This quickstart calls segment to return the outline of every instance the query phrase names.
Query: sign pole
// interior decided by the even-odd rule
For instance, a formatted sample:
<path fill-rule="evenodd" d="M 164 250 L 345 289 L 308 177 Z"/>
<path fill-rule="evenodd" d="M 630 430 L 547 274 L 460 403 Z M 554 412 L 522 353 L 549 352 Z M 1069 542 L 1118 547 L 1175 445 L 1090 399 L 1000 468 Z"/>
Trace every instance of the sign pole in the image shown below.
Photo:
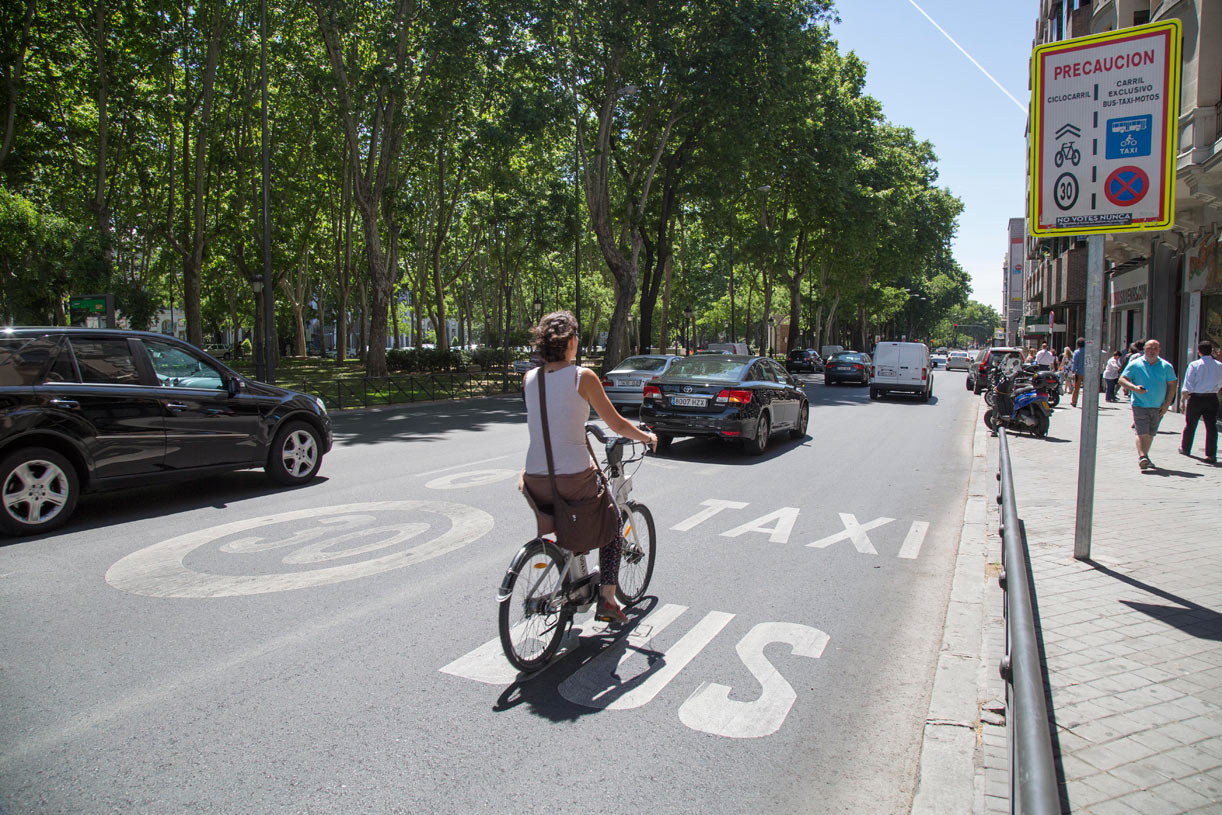
<path fill-rule="evenodd" d="M 1104 234 L 1093 234 L 1088 237 L 1087 266 L 1087 297 L 1085 363 L 1079 458 L 1079 471 L 1074 549 L 1074 557 L 1079 560 L 1090 560 L 1096 468 L 1099 381 L 1102 338 Z"/>

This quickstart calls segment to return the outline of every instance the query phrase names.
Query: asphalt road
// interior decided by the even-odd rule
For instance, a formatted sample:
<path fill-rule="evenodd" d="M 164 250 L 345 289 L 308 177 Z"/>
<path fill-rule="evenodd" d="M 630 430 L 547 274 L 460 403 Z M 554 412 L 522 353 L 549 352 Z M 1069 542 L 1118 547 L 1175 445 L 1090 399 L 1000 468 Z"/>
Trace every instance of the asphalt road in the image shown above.
<path fill-rule="evenodd" d="M 88 497 L 67 529 L 50 536 L 0 545 L 0 813 L 492 813 L 560 811 L 903 813 L 909 810 L 965 497 L 975 405 L 959 372 L 939 371 L 929 404 L 898 397 L 872 403 L 865 388 L 810 381 L 811 421 L 806 439 L 777 438 L 761 459 L 716 442 L 677 440 L 666 457 L 646 459 L 636 474 L 634 496 L 654 511 L 660 552 L 653 582 L 626 636 L 586 623 L 566 654 L 534 679 L 516 682 L 496 643 L 495 591 L 513 552 L 533 534 L 533 521 L 515 486 L 527 442 L 523 411 L 517 399 L 504 398 L 335 416 L 337 442 L 316 483 L 294 490 L 275 490 L 260 472 L 237 473 L 203 482 Z"/>

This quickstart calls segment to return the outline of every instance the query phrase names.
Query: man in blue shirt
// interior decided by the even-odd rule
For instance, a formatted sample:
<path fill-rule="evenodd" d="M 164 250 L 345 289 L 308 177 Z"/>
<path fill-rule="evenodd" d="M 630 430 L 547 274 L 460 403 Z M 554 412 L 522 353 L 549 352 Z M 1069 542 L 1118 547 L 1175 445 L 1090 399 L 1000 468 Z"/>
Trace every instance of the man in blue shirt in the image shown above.
<path fill-rule="evenodd" d="M 1075 350 L 1071 359 L 1071 368 L 1073 380 L 1073 387 L 1071 399 L 1071 407 L 1077 407 L 1077 400 L 1083 384 L 1085 372 L 1085 348 L 1086 344 L 1085 339 L 1080 337 L 1077 341 Z"/>
<path fill-rule="evenodd" d="M 1118 382 L 1130 391 L 1140 469 L 1147 470 L 1155 467 L 1148 455 L 1153 440 L 1161 420 L 1175 396 L 1175 388 L 1170 385 L 1178 381 L 1172 365 L 1159 357 L 1160 345 L 1158 340 L 1148 339 L 1143 348 L 1143 355 L 1128 362 Z"/>

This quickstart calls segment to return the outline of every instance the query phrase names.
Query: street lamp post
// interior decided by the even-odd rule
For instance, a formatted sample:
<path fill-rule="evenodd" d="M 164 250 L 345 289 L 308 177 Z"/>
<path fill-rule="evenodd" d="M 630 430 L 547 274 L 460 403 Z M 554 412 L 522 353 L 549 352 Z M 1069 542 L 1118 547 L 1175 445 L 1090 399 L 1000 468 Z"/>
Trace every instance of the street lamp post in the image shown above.
<path fill-rule="evenodd" d="M 264 287 L 262 278 L 254 278 L 250 284 L 254 295 L 255 309 L 255 318 L 254 322 L 255 340 L 253 347 L 256 380 L 265 381 L 264 377 L 265 371 L 264 364 L 265 350 L 266 352 L 264 337 L 265 333 L 264 316 L 260 296 Z"/>
<path fill-rule="evenodd" d="M 694 311 L 690 303 L 686 308 L 684 312 L 689 328 L 687 340 L 687 354 L 690 355 L 693 347 L 695 327 L 694 318 Z"/>
<path fill-rule="evenodd" d="M 537 296 L 532 304 L 534 317 L 536 324 L 540 321 L 543 313 L 543 303 Z"/>
<path fill-rule="evenodd" d="M 775 337 L 775 326 L 776 324 L 775 317 L 769 316 L 768 320 L 769 328 L 766 356 L 772 356 L 773 352 Z"/>

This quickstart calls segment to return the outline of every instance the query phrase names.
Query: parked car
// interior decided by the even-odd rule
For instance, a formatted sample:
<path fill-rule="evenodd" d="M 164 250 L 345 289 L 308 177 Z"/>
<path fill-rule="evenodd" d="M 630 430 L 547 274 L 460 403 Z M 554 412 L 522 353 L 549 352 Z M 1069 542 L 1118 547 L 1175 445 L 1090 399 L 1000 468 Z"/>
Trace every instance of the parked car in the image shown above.
<path fill-rule="evenodd" d="M 315 477 L 332 443 L 331 422 L 322 399 L 249 380 L 195 347 L 169 336 L 147 332 L 80 328 L 46 327 L 0 329 L 0 531 L 13 535 L 36 534 L 56 529 L 71 517 L 81 492 L 164 482 L 169 478 L 202 476 L 218 472 L 260 467 L 279 485 L 302 485 Z"/>
<path fill-rule="evenodd" d="M 722 343 L 709 343 L 707 347 L 709 351 L 722 351 L 730 354 L 745 355 L 749 354 L 749 350 L 747 344 L 742 342 L 724 342 Z"/>
<path fill-rule="evenodd" d="M 637 407 L 641 405 L 645 384 L 655 377 L 663 375 L 678 357 L 673 355 L 637 355 L 626 358 L 602 378 L 602 384 L 612 404 Z"/>
<path fill-rule="evenodd" d="M 204 346 L 204 351 L 214 358 L 222 360 L 230 360 L 232 356 L 232 347 L 228 345 L 217 343 L 212 343 Z"/>
<path fill-rule="evenodd" d="M 987 347 L 979 350 L 976 358 L 968 370 L 965 386 L 976 394 L 981 394 L 987 389 L 990 371 L 996 367 L 1004 359 L 1009 357 L 1018 358 L 1021 365 L 1023 350 L 1017 347 Z"/>
<path fill-rule="evenodd" d="M 817 352 L 813 349 L 799 349 L 790 350 L 785 365 L 786 370 L 791 373 L 816 373 L 823 369 L 823 361 Z"/>
<path fill-rule="evenodd" d="M 880 342 L 875 347 L 870 368 L 870 399 L 877 399 L 892 392 L 911 393 L 918 396 L 923 401 L 928 401 L 932 395 L 934 380 L 928 347 L 922 343 L 900 342 Z"/>
<path fill-rule="evenodd" d="M 945 366 L 946 370 L 962 370 L 967 371 L 971 364 L 972 359 L 968 352 L 956 350 L 951 351 L 947 354 Z"/>
<path fill-rule="evenodd" d="M 853 382 L 868 386 L 870 378 L 870 368 L 872 361 L 869 354 L 853 351 L 838 351 L 825 361 L 824 380 L 825 385 L 830 385 L 842 382 Z"/>
<path fill-rule="evenodd" d="M 810 407 L 801 383 L 770 358 L 742 355 L 701 355 L 681 358 L 675 361 L 664 375 L 646 384 L 640 419 L 658 435 L 658 452 L 666 451 L 675 436 L 706 436 L 742 441 L 747 451 L 758 455 L 764 451 L 772 434 L 786 429 L 794 439 L 806 435 Z"/>

